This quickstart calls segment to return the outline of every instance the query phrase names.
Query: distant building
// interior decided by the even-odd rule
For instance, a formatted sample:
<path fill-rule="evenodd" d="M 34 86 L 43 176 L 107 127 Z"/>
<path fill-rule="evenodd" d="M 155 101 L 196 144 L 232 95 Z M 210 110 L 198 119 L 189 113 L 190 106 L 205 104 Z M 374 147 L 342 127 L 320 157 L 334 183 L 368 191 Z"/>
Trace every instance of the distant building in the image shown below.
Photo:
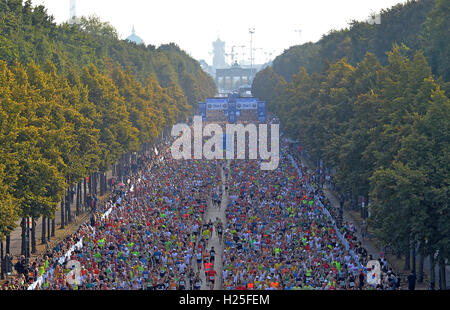
<path fill-rule="evenodd" d="M 143 44 L 144 44 L 144 41 L 138 36 L 136 34 L 134 26 L 133 26 L 132 30 L 132 34 L 126 38 L 127 41 L 132 42 L 138 45 Z"/>
<path fill-rule="evenodd" d="M 218 90 L 218 95 L 222 94 L 226 95 L 234 91 L 239 91 L 239 87 L 244 86 L 250 87 L 257 72 L 267 65 L 255 64 L 252 65 L 241 62 L 240 64 L 236 61 L 230 66 L 226 61 L 225 42 L 217 38 L 217 40 L 212 43 L 213 47 L 213 62 L 211 67 L 204 60 L 200 61 L 203 70 L 212 75 L 215 79 Z"/>
<path fill-rule="evenodd" d="M 219 38 L 214 42 L 213 43 L 213 68 L 216 69 L 221 69 L 229 67 L 225 60 L 225 42 L 221 41 Z"/>
<path fill-rule="evenodd" d="M 257 68 L 244 68 L 235 63 L 232 67 L 223 69 L 216 69 L 215 80 L 220 93 L 228 93 L 236 90 L 240 88 L 238 87 L 251 85 L 255 76 L 257 72 Z"/>

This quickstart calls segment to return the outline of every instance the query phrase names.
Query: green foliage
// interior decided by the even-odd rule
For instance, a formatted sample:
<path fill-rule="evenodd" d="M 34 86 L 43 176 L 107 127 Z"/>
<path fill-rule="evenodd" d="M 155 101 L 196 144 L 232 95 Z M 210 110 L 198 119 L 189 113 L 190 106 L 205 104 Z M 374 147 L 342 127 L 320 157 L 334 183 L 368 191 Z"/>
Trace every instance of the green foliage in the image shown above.
<path fill-rule="evenodd" d="M 316 72 L 320 71 L 321 67 L 320 59 L 318 56 L 320 49 L 320 44 L 315 44 L 310 42 L 298 46 L 294 46 L 286 50 L 285 50 L 283 54 L 275 58 L 273 62 L 273 71 L 280 75 L 288 81 L 291 81 L 294 74 L 298 74 L 297 73 L 300 67 L 306 68 L 307 72 Z"/>
<path fill-rule="evenodd" d="M 270 106 L 271 103 L 274 102 L 274 97 L 276 97 L 278 90 L 285 87 L 286 81 L 280 76 L 273 71 L 272 67 L 269 66 L 264 69 L 256 76 L 253 84 L 252 85 L 252 94 L 262 100 L 264 100 L 269 104 L 268 108 L 272 111 L 275 107 Z"/>
<path fill-rule="evenodd" d="M 18 219 L 18 212 L 16 204 L 15 204 L 12 196 L 9 192 L 8 186 L 5 182 L 4 169 L 4 165 L 0 165 L 0 241 L 3 241 L 4 237 L 10 233 L 14 229 L 16 220 Z"/>
<path fill-rule="evenodd" d="M 137 151 L 143 145 L 152 143 L 164 128 L 188 117 L 197 102 L 215 94 L 216 88 L 213 79 L 201 70 L 200 64 L 174 44 L 164 45 L 157 49 L 120 40 L 114 28 L 96 17 L 82 18 L 78 25 L 56 25 L 43 6 L 32 7 L 31 1 L 11 0 L 0 0 L 0 146 L 0 240 L 14 229 L 18 217 L 53 217 L 57 206 L 68 188 L 95 171 L 104 172 L 126 153 Z"/>
<path fill-rule="evenodd" d="M 432 69 L 435 74 L 443 77 L 445 81 L 450 81 L 450 44 L 449 40 L 450 30 L 450 2 L 447 0 L 436 0 L 436 4 L 427 17 L 422 31 L 423 45 L 425 53 Z"/>
<path fill-rule="evenodd" d="M 388 62 L 387 51 L 391 50 L 394 45 L 405 45 L 411 48 L 409 56 L 413 55 L 416 51 L 421 50 L 425 52 L 434 74 L 442 76 L 448 81 L 449 75 L 449 50 L 448 46 L 449 28 L 449 2 L 445 0 L 413 0 L 391 7 L 380 12 L 381 24 L 371 24 L 367 22 L 351 21 L 347 29 L 334 30 L 325 35 L 316 43 L 309 42 L 298 46 L 293 46 L 273 60 L 273 70 L 288 81 L 292 81 L 292 76 L 297 73 L 300 67 L 304 67 L 309 74 L 320 72 L 326 68 L 328 64 L 345 57 L 350 64 L 355 65 L 363 60 L 368 52 L 374 54 L 384 66 Z"/>
<path fill-rule="evenodd" d="M 399 252 L 408 251 L 412 242 L 419 245 L 420 252 L 425 255 L 433 255 L 439 250 L 439 260 L 449 258 L 450 241 L 449 194 L 450 162 L 449 67 L 449 18 L 450 2 L 446 0 L 408 1 L 381 12 L 381 25 L 352 21 L 348 29 L 332 31 L 316 43 L 310 43 L 292 47 L 274 60 L 272 69 L 268 68 L 258 73 L 254 80 L 253 91 L 268 101 L 269 108 L 280 117 L 285 131 L 290 137 L 300 141 L 315 159 L 323 159 L 326 164 L 334 168 L 337 185 L 341 193 L 348 193 L 355 197 L 362 196 L 370 198 L 371 222 L 379 239 L 387 246 Z M 288 83 L 282 86 L 278 81 L 284 78 Z"/>
<path fill-rule="evenodd" d="M 103 22 L 97 17 L 82 18 L 79 24 L 71 25 L 67 23 L 56 25 L 43 6 L 31 7 L 31 0 L 24 3 L 19 0 L 2 0 L 0 7 L 0 59 L 4 60 L 11 64 L 17 59 L 22 63 L 28 63 L 32 61 L 39 65 L 43 65 L 49 60 L 53 63 L 59 73 L 67 74 L 71 70 L 75 70 L 79 75 L 86 65 L 94 64 L 102 75 L 111 73 L 114 67 L 118 67 L 125 71 L 130 69 L 132 73 L 141 84 L 145 84 L 148 76 L 155 73 L 161 86 L 166 87 L 172 82 L 181 85 L 186 95 L 192 91 L 189 84 L 181 84 L 186 74 L 190 74 L 201 87 L 195 88 L 194 94 L 189 97 L 189 103 L 193 106 L 197 103 L 196 99 L 214 95 L 216 90 L 215 84 L 212 78 L 201 69 L 200 64 L 174 44 L 162 45 L 157 49 L 153 46 L 138 45 L 118 38 L 117 31 L 108 22 Z"/>
<path fill-rule="evenodd" d="M 447 85 L 441 81 L 436 81 L 422 51 L 418 51 L 411 55 L 411 49 L 403 45 L 394 45 L 393 49 L 386 53 L 389 61 L 383 66 L 374 54 L 368 53 L 362 61 L 353 66 L 347 62 L 346 57 L 327 65 L 321 72 L 310 74 L 303 67 L 293 76 L 291 81 L 280 87 L 281 77 L 269 68 L 258 73 L 252 89 L 269 101 L 269 109 L 280 117 L 286 134 L 302 143 L 314 159 L 323 159 L 327 166 L 333 167 L 336 172 L 336 182 L 341 193 L 349 193 L 355 198 L 359 196 L 369 197 L 371 214 L 370 221 L 374 226 L 377 237 L 387 246 L 400 252 L 408 251 L 412 242 L 420 245 L 420 251 L 427 255 L 433 254 L 438 250 L 441 259 L 449 258 L 450 230 L 449 196 L 450 180 L 450 117 L 449 100 L 441 86 Z"/>

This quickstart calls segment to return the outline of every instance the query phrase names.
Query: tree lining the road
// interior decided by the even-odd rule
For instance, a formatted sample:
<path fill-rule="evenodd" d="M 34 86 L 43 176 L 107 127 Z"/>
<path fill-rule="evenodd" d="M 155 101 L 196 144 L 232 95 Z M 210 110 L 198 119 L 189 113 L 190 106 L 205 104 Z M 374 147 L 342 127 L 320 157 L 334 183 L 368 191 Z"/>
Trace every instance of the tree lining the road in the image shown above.
<path fill-rule="evenodd" d="M 67 221 L 71 222 L 70 200 L 71 190 L 76 184 L 78 189 L 86 185 L 86 176 L 90 176 L 89 193 L 97 193 L 97 178 L 100 176 L 100 194 L 106 189 L 106 171 L 119 163 L 130 162 L 131 153 L 150 148 L 151 143 L 160 135 L 163 129 L 189 117 L 198 101 L 205 97 L 214 95 L 216 90 L 214 80 L 203 71 L 198 63 L 174 44 L 164 45 L 157 49 L 153 46 L 138 45 L 119 39 L 114 28 L 94 17 L 82 19 L 80 24 L 74 25 L 65 24 L 56 25 L 43 6 L 31 7 L 31 1 L 9 0 L 0 2 L 0 146 L 0 242 L 16 228 L 16 221 L 22 217 L 22 232 L 26 229 L 25 218 L 30 217 L 34 221 L 41 216 L 54 221 L 56 208 L 61 203 L 62 229 Z M 80 203 L 77 199 L 77 216 Z"/>
<path fill-rule="evenodd" d="M 355 204 L 359 197 L 365 197 L 365 201 L 370 203 L 370 223 L 383 246 L 405 256 L 405 268 L 415 268 L 409 264 L 417 248 L 422 257 L 431 257 L 432 264 L 437 263 L 445 272 L 445 262 L 450 256 L 450 215 L 448 203 L 450 199 L 450 101 L 448 97 L 448 60 L 441 61 L 445 53 L 445 48 L 437 54 L 437 46 L 448 46 L 449 38 L 437 37 L 449 22 L 441 18 L 448 6 L 444 1 L 432 1 L 436 4 L 424 22 L 423 31 L 437 31 L 429 36 L 424 46 L 417 43 L 427 37 L 421 32 L 416 32 L 415 37 L 410 35 L 404 40 L 410 43 L 417 39 L 412 48 L 407 47 L 398 36 L 390 51 L 383 51 L 387 58 L 380 60 L 379 54 L 367 52 L 362 60 L 356 60 L 350 39 L 348 48 L 336 58 L 324 56 L 317 52 L 315 62 L 324 65 L 312 69 L 311 64 L 304 59 L 309 57 L 308 52 L 301 57 L 287 50 L 273 65 L 258 73 L 252 87 L 254 95 L 268 102 L 268 108 L 280 118 L 284 130 L 291 138 L 300 142 L 315 160 L 322 159 L 326 166 L 335 168 L 335 180 L 340 193 L 347 194 Z M 280 61 L 287 65 L 302 64 L 295 75 L 287 79 L 286 72 L 280 72 Z M 415 12 L 430 1 L 414 1 L 404 6 L 416 6 Z M 403 19 L 411 14 L 399 15 L 397 24 L 406 27 Z M 398 6 L 392 9 L 401 11 L 402 7 Z M 345 30 L 350 34 L 356 29 Z M 405 28 L 402 33 L 410 33 Z M 314 48 L 309 45 L 303 48 Z M 434 271 L 431 276 L 434 281 Z"/>
<path fill-rule="evenodd" d="M 448 16 L 450 3 L 445 0 L 412 0 L 404 3 L 400 3 L 388 9 L 381 10 L 379 24 L 353 20 L 349 24 L 348 28 L 337 30 L 333 30 L 326 34 L 318 41 L 314 43 L 310 42 L 300 45 L 293 46 L 287 49 L 273 60 L 273 70 L 287 81 L 292 81 L 293 76 L 298 73 L 299 67 L 304 67 L 309 74 L 321 72 L 330 63 L 334 62 L 346 56 L 348 61 L 353 66 L 362 61 L 368 52 L 374 54 L 382 65 L 386 65 L 388 61 L 387 51 L 395 44 L 399 45 L 404 44 L 410 48 L 409 57 L 419 50 L 423 51 L 432 69 L 433 74 L 443 77 L 447 82 L 450 78 L 449 48 L 448 31 L 450 24 Z"/>
<path fill-rule="evenodd" d="M 430 257 L 431 265 L 439 264 L 441 274 L 445 274 L 445 262 L 450 256 L 449 190 L 450 186 L 449 112 L 450 70 L 449 56 L 450 2 L 445 0 L 415 0 L 381 11 L 381 24 L 352 21 L 347 29 L 331 31 L 316 43 L 307 43 L 287 49 L 273 61 L 273 65 L 259 72 L 255 77 L 252 89 L 254 95 L 267 101 L 268 108 L 280 117 L 285 131 L 294 139 L 302 143 L 315 160 L 323 159 L 326 165 L 335 169 L 335 180 L 341 194 L 345 194 L 355 208 L 359 197 L 364 197 L 366 203 L 370 201 L 370 223 L 382 245 L 405 258 L 405 269 L 415 268 L 415 251 L 420 252 L 419 279 L 423 277 L 423 257 Z M 440 287 L 445 287 L 445 276 L 440 276 Z M 430 271 L 432 282 L 436 282 L 434 278 L 435 273 Z"/>

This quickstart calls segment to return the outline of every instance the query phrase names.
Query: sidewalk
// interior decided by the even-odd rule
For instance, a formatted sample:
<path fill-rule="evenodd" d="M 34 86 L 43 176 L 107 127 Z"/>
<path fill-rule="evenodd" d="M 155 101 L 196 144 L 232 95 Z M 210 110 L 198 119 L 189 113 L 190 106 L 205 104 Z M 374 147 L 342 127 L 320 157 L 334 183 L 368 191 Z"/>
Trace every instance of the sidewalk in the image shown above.
<path fill-rule="evenodd" d="M 82 205 L 80 207 L 80 212 L 78 216 L 76 216 L 76 207 L 77 193 L 75 193 L 71 209 L 72 222 L 65 225 L 64 229 L 60 229 L 61 223 L 61 204 L 58 204 L 58 207 L 55 213 L 55 236 L 50 238 L 49 247 L 55 245 L 69 235 L 76 231 L 80 226 L 83 223 L 89 219 L 89 212 L 85 211 Z M 15 263 L 17 257 L 21 255 L 22 233 L 22 229 L 20 225 L 20 220 L 19 220 L 15 229 L 10 235 L 10 252 L 14 259 L 13 263 Z M 41 242 L 42 228 L 42 216 L 36 222 L 35 238 L 36 240 L 36 253 L 32 254 L 30 253 L 30 261 L 32 261 L 47 249 L 47 244 Z M 111 178 L 112 172 L 108 170 L 107 174 L 107 178 Z M 100 203 L 106 198 L 104 196 L 99 198 L 98 203 Z M 84 188 L 82 185 L 81 190 L 81 195 L 84 196 Z M 47 231 L 46 232 L 46 239 L 48 239 Z M 30 246 L 30 250 L 31 252 L 31 244 Z M 47 230 L 47 225 L 45 229 Z"/>
<path fill-rule="evenodd" d="M 20 221 L 18 221 L 16 229 L 10 234 L 10 253 L 15 257 L 20 256 L 21 252 L 21 238 L 22 230 L 20 225 Z M 41 244 L 42 224 L 42 217 L 36 220 L 36 243 L 37 253 L 31 255 L 32 258 L 34 256 L 45 249 L 45 244 Z M 72 223 L 68 223 L 63 231 L 80 221 L 80 218 L 83 218 L 85 216 L 83 209 L 78 218 L 75 213 L 77 194 L 74 194 L 74 201 L 71 206 Z M 60 230 L 61 218 L 60 214 L 61 212 L 61 204 L 58 204 L 58 207 L 55 213 L 55 236 L 51 238 L 51 244 L 55 240 L 60 236 L 61 228 Z M 47 233 L 46 234 L 46 238 L 48 238 Z M 83 188 L 82 190 L 82 196 L 83 194 Z"/>

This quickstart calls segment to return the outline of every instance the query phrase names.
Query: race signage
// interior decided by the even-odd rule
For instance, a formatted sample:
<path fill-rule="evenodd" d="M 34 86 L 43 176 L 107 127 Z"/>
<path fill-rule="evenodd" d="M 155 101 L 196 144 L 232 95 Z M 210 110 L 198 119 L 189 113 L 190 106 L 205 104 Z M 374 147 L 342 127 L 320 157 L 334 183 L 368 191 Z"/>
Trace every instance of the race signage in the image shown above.
<path fill-rule="evenodd" d="M 206 109 L 209 110 L 226 110 L 228 109 L 228 105 L 227 98 L 212 98 L 206 100 Z"/>

